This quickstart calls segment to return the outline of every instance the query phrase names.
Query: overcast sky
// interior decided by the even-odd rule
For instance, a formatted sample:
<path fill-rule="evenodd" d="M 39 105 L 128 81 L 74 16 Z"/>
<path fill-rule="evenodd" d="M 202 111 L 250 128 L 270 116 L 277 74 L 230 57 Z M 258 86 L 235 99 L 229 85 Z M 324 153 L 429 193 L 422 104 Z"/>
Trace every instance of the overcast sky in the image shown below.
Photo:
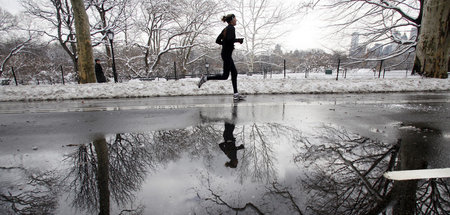
<path fill-rule="evenodd" d="M 327 50 L 332 49 L 339 49 L 338 41 L 335 40 L 338 38 L 332 38 L 334 34 L 333 33 L 331 28 L 327 28 L 328 23 L 322 20 L 320 12 L 312 12 L 302 18 L 301 21 L 293 25 L 292 25 L 290 33 L 287 34 L 285 39 L 280 41 L 284 49 L 291 50 L 297 49 L 302 50 L 316 48 Z"/>
<path fill-rule="evenodd" d="M 2 8 L 8 11 L 13 14 L 17 14 L 19 11 L 21 6 L 17 0 L 0 0 L 0 4 Z"/>
<path fill-rule="evenodd" d="M 320 12 L 313 12 L 303 17 L 303 19 L 295 24 L 289 25 L 291 30 L 284 38 L 280 38 L 279 44 L 281 44 L 283 51 L 288 51 L 297 49 L 302 50 L 317 48 L 323 49 L 327 51 L 330 49 L 344 49 L 339 46 L 349 46 L 349 41 L 342 40 L 336 41 L 340 38 L 330 38 L 334 33 L 328 28 L 326 28 L 327 23 L 321 19 L 321 14 L 323 11 Z M 2 8 L 6 10 L 15 15 L 16 15 L 20 12 L 21 6 L 18 0 L 0 0 L 0 4 Z M 239 26 L 237 26 L 237 30 L 239 31 Z M 337 43 L 341 42 L 341 44 Z"/>

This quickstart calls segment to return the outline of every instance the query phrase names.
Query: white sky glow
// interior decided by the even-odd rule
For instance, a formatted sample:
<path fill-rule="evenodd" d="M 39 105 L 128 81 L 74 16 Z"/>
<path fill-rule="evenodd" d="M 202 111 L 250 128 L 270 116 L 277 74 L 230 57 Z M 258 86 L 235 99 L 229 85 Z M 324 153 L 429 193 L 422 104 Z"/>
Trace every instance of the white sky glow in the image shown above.
<path fill-rule="evenodd" d="M 286 36 L 281 37 L 279 41 L 275 42 L 281 45 L 283 50 L 286 51 L 314 49 L 322 49 L 337 48 L 333 44 L 328 38 L 331 32 L 325 28 L 326 23 L 320 19 L 320 13 L 311 13 L 306 15 L 296 23 L 290 24 L 288 25 L 291 31 L 286 34 Z M 5 10 L 15 15 L 19 14 L 22 8 L 18 0 L 0 0 L 0 7 Z"/>

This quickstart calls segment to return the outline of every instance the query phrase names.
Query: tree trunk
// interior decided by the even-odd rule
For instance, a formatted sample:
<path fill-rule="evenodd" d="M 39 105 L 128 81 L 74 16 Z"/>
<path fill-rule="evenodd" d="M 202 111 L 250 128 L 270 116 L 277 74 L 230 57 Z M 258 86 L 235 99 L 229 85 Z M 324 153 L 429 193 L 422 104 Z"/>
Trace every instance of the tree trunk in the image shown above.
<path fill-rule="evenodd" d="M 79 58 L 78 59 L 79 74 L 80 78 L 80 83 L 95 83 L 96 79 L 94 69 L 92 45 L 91 41 L 89 20 L 85 9 L 83 0 L 71 0 L 72 5 L 74 13 L 77 43 L 78 44 L 77 49 Z"/>
<path fill-rule="evenodd" d="M 399 170 L 412 170 L 427 169 L 429 163 L 433 163 L 438 161 L 433 156 L 435 152 L 434 148 L 438 142 L 443 133 L 438 128 L 428 127 L 428 125 L 423 123 L 416 123 L 409 125 L 416 129 L 411 129 L 401 130 L 399 134 L 401 139 L 400 153 L 396 169 Z M 419 180 L 406 180 L 404 181 L 395 181 L 392 189 L 395 193 L 395 203 L 393 206 L 393 214 L 397 215 L 406 214 L 420 214 L 420 209 L 425 209 L 424 204 L 422 208 L 418 207 L 418 184 Z M 441 200 L 437 199 L 430 199 L 429 211 L 439 211 L 438 206 Z M 428 131 L 425 137 L 423 131 Z"/>
<path fill-rule="evenodd" d="M 450 46 L 450 37 L 449 33 L 450 23 L 450 5 L 447 0 L 426 0 L 423 9 L 423 14 L 416 53 L 416 57 L 414 65 L 414 71 L 426 77 L 443 78 L 448 78 Z"/>
<path fill-rule="evenodd" d="M 105 138 L 103 137 L 97 139 L 93 142 L 94 144 L 97 157 L 98 166 L 97 169 L 97 184 L 99 192 L 99 215 L 110 215 L 110 202 L 109 179 L 109 156 L 107 143 Z"/>

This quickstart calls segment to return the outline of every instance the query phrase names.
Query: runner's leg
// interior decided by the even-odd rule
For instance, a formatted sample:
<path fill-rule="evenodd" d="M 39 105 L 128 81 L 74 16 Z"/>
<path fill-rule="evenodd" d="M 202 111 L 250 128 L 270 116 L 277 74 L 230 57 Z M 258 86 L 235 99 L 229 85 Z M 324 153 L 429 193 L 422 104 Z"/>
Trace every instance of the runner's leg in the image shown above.
<path fill-rule="evenodd" d="M 226 80 L 228 79 L 231 67 L 232 59 L 225 54 L 222 54 L 223 64 L 223 72 L 222 74 L 212 75 L 207 77 L 207 80 Z"/>
<path fill-rule="evenodd" d="M 235 94 L 238 93 L 237 86 L 237 70 L 235 66 L 234 62 L 232 58 L 230 58 L 231 63 L 230 67 L 232 83 L 233 87 L 233 90 Z"/>

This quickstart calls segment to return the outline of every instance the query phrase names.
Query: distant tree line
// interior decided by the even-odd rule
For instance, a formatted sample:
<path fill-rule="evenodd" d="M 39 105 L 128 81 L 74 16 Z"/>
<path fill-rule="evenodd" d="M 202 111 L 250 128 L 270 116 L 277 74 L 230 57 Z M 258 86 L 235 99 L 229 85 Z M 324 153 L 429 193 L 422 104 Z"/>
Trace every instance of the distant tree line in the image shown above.
<path fill-rule="evenodd" d="M 12 79 L 11 67 L 13 66 L 20 84 L 61 84 L 63 75 L 66 82 L 77 82 L 78 75 L 74 71 L 74 65 L 62 47 L 56 43 L 51 44 L 31 42 L 26 48 L 10 60 L 1 77 L 8 79 Z M 116 55 L 116 67 L 121 81 L 130 80 L 134 78 L 143 78 L 147 77 L 156 78 L 174 78 L 175 74 L 179 77 L 195 77 L 206 72 L 205 63 L 210 65 L 208 73 L 218 73 L 222 71 L 222 63 L 219 56 L 220 50 L 213 49 L 203 53 L 203 57 L 183 68 L 182 61 L 179 61 L 176 53 L 168 53 L 160 61 L 160 71 L 148 74 L 141 74 L 135 66 L 126 61 L 127 58 L 132 58 L 133 53 L 140 53 L 139 49 L 126 47 L 122 45 L 118 45 L 115 49 Z M 309 73 L 322 72 L 326 69 L 336 69 L 339 58 L 344 62 L 351 62 L 346 55 L 331 54 L 321 49 L 301 50 L 297 50 L 277 53 L 277 44 L 274 49 L 267 53 L 256 56 L 253 74 L 278 74 L 283 73 L 284 67 L 284 61 L 286 61 L 286 70 L 291 73 Z M 412 70 L 413 56 L 409 56 L 407 63 L 400 57 L 387 60 L 383 63 L 383 67 L 393 69 Z M 5 55 L 13 48 L 22 42 L 19 38 L 7 41 L 1 45 L 0 50 L 1 56 Z M 247 74 L 247 68 L 245 62 L 245 56 L 241 53 L 237 53 L 234 58 L 237 63 L 238 71 L 243 74 Z M 366 68 L 373 69 L 379 67 L 379 61 L 372 61 L 346 66 L 346 68 Z M 102 66 L 107 70 L 106 75 L 112 80 L 113 76 L 111 68 L 108 64 Z M 96 49 L 93 55 L 98 56 L 107 62 L 106 58 L 101 50 Z M 191 53 L 195 54 L 198 52 L 194 51 Z"/>
<path fill-rule="evenodd" d="M 116 35 L 113 41 L 115 54 L 116 65 L 120 81 L 136 78 L 146 78 L 196 75 L 206 72 L 205 63 L 210 65 L 211 73 L 221 69 L 220 47 L 214 44 L 214 37 L 225 24 L 219 22 L 220 16 L 233 12 L 241 19 L 244 36 L 250 40 L 246 47 L 241 47 L 239 60 L 245 66 L 240 69 L 244 72 L 252 72 L 255 56 L 271 47 L 274 39 L 260 36 L 275 31 L 275 26 L 294 17 L 296 11 L 279 4 L 273 8 L 275 1 L 256 1 L 252 4 L 242 0 L 233 0 L 233 5 L 240 5 L 240 11 L 236 12 L 230 5 L 214 0 L 152 0 L 148 1 L 128 0 L 113 1 L 101 0 L 85 0 L 84 5 L 89 17 L 92 45 L 94 49 L 94 58 L 99 58 L 106 62 L 103 66 L 107 77 L 112 77 L 111 66 L 112 57 L 110 43 L 107 32 L 112 30 Z M 19 0 L 25 11 L 17 17 L 3 10 L 0 14 L 0 30 L 1 36 L 0 57 L 1 63 L 0 78 L 12 78 L 12 67 L 16 71 L 16 75 L 21 83 L 62 83 L 62 74 L 68 82 L 79 82 L 79 52 L 75 28 L 75 17 L 71 1 L 67 0 Z M 256 20 L 245 21 L 244 14 L 260 18 Z M 258 27 L 258 32 L 249 31 Z"/>

